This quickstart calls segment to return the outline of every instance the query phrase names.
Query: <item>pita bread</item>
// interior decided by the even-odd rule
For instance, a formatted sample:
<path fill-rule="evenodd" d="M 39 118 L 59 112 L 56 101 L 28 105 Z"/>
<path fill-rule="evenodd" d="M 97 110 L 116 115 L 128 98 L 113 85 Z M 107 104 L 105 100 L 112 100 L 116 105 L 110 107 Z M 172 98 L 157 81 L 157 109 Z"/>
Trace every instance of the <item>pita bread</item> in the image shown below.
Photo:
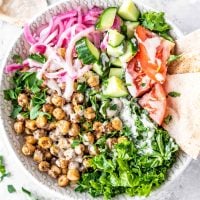
<path fill-rule="evenodd" d="M 180 58 L 172 63 L 168 68 L 168 73 L 170 74 L 174 74 L 189 73 L 200 72 L 200 49 L 189 53 L 186 53 L 182 54 Z"/>
<path fill-rule="evenodd" d="M 41 11 L 47 7 L 47 3 L 46 0 L 33 0 L 29 1 L 25 0 L 0 0 L 0 20 L 6 21 L 10 23 L 13 23 L 19 26 L 23 26 L 24 24 L 25 23 L 37 13 Z"/>
<path fill-rule="evenodd" d="M 165 85 L 165 89 L 167 93 L 174 91 L 178 92 L 182 95 L 179 97 L 167 97 L 167 110 L 166 117 L 168 114 L 172 116 L 172 119 L 168 125 L 164 124 L 162 125 L 176 141 L 180 148 L 193 158 L 196 159 L 200 151 L 200 91 L 199 87 L 200 83 L 200 73 L 185 73 L 187 74 L 182 74 L 168 75 Z"/>

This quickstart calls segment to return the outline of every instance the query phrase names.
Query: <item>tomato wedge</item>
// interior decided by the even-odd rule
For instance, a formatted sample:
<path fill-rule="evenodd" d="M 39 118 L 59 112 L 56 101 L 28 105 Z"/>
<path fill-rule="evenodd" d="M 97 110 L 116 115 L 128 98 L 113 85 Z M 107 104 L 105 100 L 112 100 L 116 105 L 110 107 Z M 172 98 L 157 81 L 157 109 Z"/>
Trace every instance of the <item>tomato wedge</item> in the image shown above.
<path fill-rule="evenodd" d="M 133 97 L 138 97 L 142 95 L 149 90 L 152 86 L 154 82 L 154 81 L 151 80 L 142 70 L 138 59 L 138 55 L 136 55 L 128 64 L 126 72 L 126 83 L 132 85 L 128 86 L 128 89 L 130 93 Z"/>
<path fill-rule="evenodd" d="M 158 83 L 156 83 L 150 92 L 145 94 L 139 101 L 139 103 L 143 108 L 147 110 L 151 118 L 159 125 L 161 125 L 163 121 L 165 114 L 167 103 L 166 99 L 166 95 L 162 85 Z"/>
<path fill-rule="evenodd" d="M 165 80 L 166 79 L 167 67 L 167 61 L 170 55 L 170 53 L 174 47 L 174 43 L 167 40 L 148 30 L 142 26 L 138 26 L 136 29 L 136 34 L 138 41 L 139 54 L 139 58 L 141 65 L 141 67 L 145 74 L 149 76 L 152 79 L 162 84 Z"/>

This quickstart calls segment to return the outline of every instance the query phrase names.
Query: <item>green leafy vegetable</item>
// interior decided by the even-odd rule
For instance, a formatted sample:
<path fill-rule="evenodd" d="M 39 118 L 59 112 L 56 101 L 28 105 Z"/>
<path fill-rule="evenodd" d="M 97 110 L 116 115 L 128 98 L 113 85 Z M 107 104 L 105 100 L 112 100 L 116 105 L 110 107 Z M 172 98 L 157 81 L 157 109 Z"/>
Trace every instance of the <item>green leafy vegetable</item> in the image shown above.
<path fill-rule="evenodd" d="M 170 55 L 170 56 L 167 62 L 169 64 L 177 60 L 182 56 L 180 55 Z"/>
<path fill-rule="evenodd" d="M 170 93 L 169 91 L 168 96 L 175 97 L 180 97 L 182 95 L 178 92 L 174 91 L 171 92 Z"/>
<path fill-rule="evenodd" d="M 80 140 L 76 139 L 75 141 L 74 139 L 71 145 L 72 148 L 74 148 L 80 144 L 82 142 Z"/>
<path fill-rule="evenodd" d="M 30 57 L 29 58 L 43 64 L 47 61 L 47 58 L 42 54 L 32 54 L 28 56 Z"/>
<path fill-rule="evenodd" d="M 23 60 L 21 56 L 20 55 L 16 55 L 16 53 L 13 57 L 13 60 L 15 63 L 22 64 Z"/>
<path fill-rule="evenodd" d="M 77 90 L 79 92 L 84 93 L 86 90 L 88 86 L 87 85 L 84 81 L 83 83 L 78 83 L 76 91 Z"/>
<path fill-rule="evenodd" d="M 10 173 L 7 172 L 5 167 L 4 162 L 3 156 L 0 156 L 0 182 L 3 181 L 4 178 L 10 176 Z"/>
<path fill-rule="evenodd" d="M 144 13 L 143 13 L 141 17 L 142 23 L 143 26 L 153 31 L 161 32 L 165 32 L 170 30 L 171 28 L 169 24 L 165 21 L 164 14 L 163 12 L 157 12 L 149 11 Z"/>
<path fill-rule="evenodd" d="M 7 185 L 7 189 L 9 193 L 15 193 L 16 191 L 15 187 L 12 185 Z"/>

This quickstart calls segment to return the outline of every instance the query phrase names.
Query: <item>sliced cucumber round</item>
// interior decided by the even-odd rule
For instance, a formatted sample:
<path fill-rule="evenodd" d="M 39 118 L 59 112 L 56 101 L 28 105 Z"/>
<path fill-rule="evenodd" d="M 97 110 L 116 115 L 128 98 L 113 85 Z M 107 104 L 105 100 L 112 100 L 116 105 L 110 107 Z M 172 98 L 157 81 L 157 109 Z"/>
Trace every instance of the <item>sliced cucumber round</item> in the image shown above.
<path fill-rule="evenodd" d="M 104 96 L 113 98 L 116 97 L 123 97 L 128 95 L 128 93 L 127 89 L 124 84 L 122 80 L 119 78 L 115 76 L 110 77 L 107 81 L 107 82 L 105 86 L 103 86 L 103 94 Z"/>
<path fill-rule="evenodd" d="M 133 37 L 135 32 L 136 27 L 139 25 L 139 22 L 135 22 L 127 21 L 125 22 L 126 28 L 126 34 L 129 39 Z"/>
<path fill-rule="evenodd" d="M 94 63 L 98 61 L 100 56 L 100 52 L 99 51 L 89 39 L 85 37 L 83 37 L 83 38 L 76 42 L 76 46 L 75 46 L 78 56 L 79 59 L 82 60 L 83 64 L 90 64 Z"/>
<path fill-rule="evenodd" d="M 106 9 L 105 9 L 101 15 L 100 15 L 99 19 L 96 24 L 96 28 L 97 30 L 101 30 L 101 31 L 110 29 L 113 25 L 116 15 L 117 11 L 117 8 L 115 7 L 110 7 Z"/>
<path fill-rule="evenodd" d="M 119 58 L 111 57 L 110 60 L 110 64 L 116 67 L 123 67 L 123 63 L 121 62 Z"/>
<path fill-rule="evenodd" d="M 110 77 L 115 76 L 121 79 L 123 76 L 124 69 L 120 68 L 110 68 L 109 78 Z"/>
<path fill-rule="evenodd" d="M 110 29 L 108 32 L 109 36 L 108 34 L 108 44 L 112 46 L 112 47 L 116 47 L 120 45 L 123 41 L 125 37 L 125 36 L 120 33 L 116 30 Z"/>
<path fill-rule="evenodd" d="M 124 44 L 122 44 L 116 47 L 113 47 L 109 45 L 107 45 L 107 53 L 109 56 L 118 57 L 124 54 Z"/>
<path fill-rule="evenodd" d="M 136 6 L 135 5 L 132 0 L 127 0 L 125 1 L 124 1 L 122 5 L 120 7 L 118 11 L 118 15 L 124 19 L 126 20 L 133 21 L 137 21 L 139 17 L 140 13 Z"/>
<path fill-rule="evenodd" d="M 96 62 L 96 64 L 95 62 L 92 66 L 92 70 L 98 74 L 100 76 L 104 75 L 103 74 L 103 66 L 100 64 Z"/>

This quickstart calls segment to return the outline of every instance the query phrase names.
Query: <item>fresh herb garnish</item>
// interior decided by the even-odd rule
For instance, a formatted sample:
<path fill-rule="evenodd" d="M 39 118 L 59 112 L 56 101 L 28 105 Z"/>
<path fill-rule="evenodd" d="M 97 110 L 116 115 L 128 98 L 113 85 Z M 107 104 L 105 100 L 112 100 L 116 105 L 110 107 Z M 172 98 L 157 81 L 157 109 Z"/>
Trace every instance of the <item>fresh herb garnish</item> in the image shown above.
<path fill-rule="evenodd" d="M 73 140 L 73 141 L 71 145 L 72 148 L 74 148 L 80 144 L 82 142 L 80 140 L 77 139 Z"/>
<path fill-rule="evenodd" d="M 4 178 L 10 176 L 10 173 L 7 172 L 5 166 L 3 156 L 0 156 L 0 182 L 3 181 Z"/>
<path fill-rule="evenodd" d="M 116 104 L 112 104 L 109 108 L 111 110 L 116 111 L 118 107 L 117 106 Z"/>
<path fill-rule="evenodd" d="M 169 115 L 164 119 L 164 122 L 167 126 L 169 124 L 172 119 L 172 117 L 173 116 Z"/>
<path fill-rule="evenodd" d="M 29 58 L 43 64 L 47 61 L 47 58 L 42 54 L 32 54 L 28 56 L 30 57 Z"/>
<path fill-rule="evenodd" d="M 146 83 L 141 83 L 141 86 L 144 87 L 146 86 Z"/>
<path fill-rule="evenodd" d="M 38 198 L 34 196 L 31 192 L 23 187 L 20 189 L 22 189 L 22 193 L 23 191 L 27 196 L 28 194 L 28 197 L 32 200 L 40 200 Z"/>
<path fill-rule="evenodd" d="M 174 97 L 178 97 L 182 95 L 178 92 L 174 91 L 170 92 L 169 91 L 168 96 Z"/>
<path fill-rule="evenodd" d="M 177 60 L 182 56 L 180 55 L 170 55 L 170 56 L 167 62 L 169 64 Z"/>
<path fill-rule="evenodd" d="M 15 187 L 12 185 L 7 185 L 7 189 L 9 193 L 15 193 L 16 191 Z"/>
<path fill-rule="evenodd" d="M 87 85 L 85 82 L 81 82 L 83 83 L 78 83 L 77 85 L 77 89 L 75 89 L 79 92 L 84 93 L 86 90 L 88 86 Z"/>

